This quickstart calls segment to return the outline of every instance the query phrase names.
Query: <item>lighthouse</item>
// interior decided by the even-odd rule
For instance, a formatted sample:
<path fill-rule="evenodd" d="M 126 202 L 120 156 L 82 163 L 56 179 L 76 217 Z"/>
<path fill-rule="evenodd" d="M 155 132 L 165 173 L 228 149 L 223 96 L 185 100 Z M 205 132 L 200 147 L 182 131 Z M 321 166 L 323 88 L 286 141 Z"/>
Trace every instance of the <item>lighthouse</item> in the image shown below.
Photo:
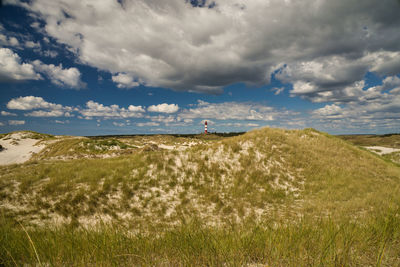
<path fill-rule="evenodd" d="M 207 121 L 205 121 L 205 128 L 204 133 L 207 134 Z"/>

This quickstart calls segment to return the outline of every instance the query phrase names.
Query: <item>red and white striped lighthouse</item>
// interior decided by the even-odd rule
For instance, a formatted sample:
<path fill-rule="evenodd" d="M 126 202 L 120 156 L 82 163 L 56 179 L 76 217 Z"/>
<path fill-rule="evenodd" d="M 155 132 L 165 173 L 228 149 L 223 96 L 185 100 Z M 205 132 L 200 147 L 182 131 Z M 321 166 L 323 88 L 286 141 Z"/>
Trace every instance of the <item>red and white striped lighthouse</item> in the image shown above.
<path fill-rule="evenodd" d="M 207 134 L 207 121 L 205 121 L 205 129 L 204 133 Z"/>

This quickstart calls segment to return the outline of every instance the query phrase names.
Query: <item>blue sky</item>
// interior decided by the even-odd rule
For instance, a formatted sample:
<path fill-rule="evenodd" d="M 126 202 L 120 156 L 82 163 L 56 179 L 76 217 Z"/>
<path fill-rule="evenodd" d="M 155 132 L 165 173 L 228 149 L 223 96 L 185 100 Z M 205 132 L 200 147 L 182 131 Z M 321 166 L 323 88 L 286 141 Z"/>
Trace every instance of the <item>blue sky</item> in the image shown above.
<path fill-rule="evenodd" d="M 264 126 L 290 128 L 302 128 L 311 127 L 334 134 L 347 133 L 387 133 L 400 132 L 400 34 L 399 0 L 336 1 L 320 0 L 251 1 L 205 0 L 200 1 L 112 0 L 97 1 L 81 0 L 37 0 L 27 1 L 5 0 L 0 10 L 0 131 L 29 130 L 54 134 L 83 135 L 177 133 L 199 133 L 203 131 L 204 120 L 209 121 L 209 130 L 218 132 L 245 131 Z"/>

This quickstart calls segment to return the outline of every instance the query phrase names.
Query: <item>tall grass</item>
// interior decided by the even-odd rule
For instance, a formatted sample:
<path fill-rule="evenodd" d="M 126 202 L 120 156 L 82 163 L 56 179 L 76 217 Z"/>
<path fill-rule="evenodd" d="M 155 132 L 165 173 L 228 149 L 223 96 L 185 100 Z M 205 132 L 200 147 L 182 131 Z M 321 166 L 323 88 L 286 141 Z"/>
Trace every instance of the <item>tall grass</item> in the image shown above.
<path fill-rule="evenodd" d="M 59 266 L 130 266 L 134 265 L 155 266 L 244 266 L 248 264 L 263 264 L 269 266 L 398 266 L 400 249 L 400 225 L 399 208 L 382 211 L 359 222 L 330 218 L 322 219 L 304 218 L 296 223 L 278 223 L 273 220 L 256 223 L 249 221 L 241 225 L 234 224 L 224 227 L 208 227 L 198 220 L 193 220 L 166 231 L 157 231 L 150 233 L 132 233 L 127 229 L 112 225 L 100 225 L 90 230 L 70 227 L 46 228 L 35 227 L 25 231 L 14 222 L 2 218 L 0 230 L 0 264 L 7 266 L 30 264 L 39 264 L 39 259 L 44 265 Z"/>
<path fill-rule="evenodd" d="M 399 223 L 400 167 L 337 138 L 313 130 L 291 131 L 266 128 L 238 136 L 198 145 L 184 151 L 143 150 L 113 158 L 101 159 L 83 159 L 64 161 L 32 161 L 26 164 L 0 167 L 0 212 L 3 216 L 0 223 L 1 258 L 6 265 L 39 264 L 38 259 L 45 265 L 174 265 L 193 265 L 233 266 L 259 263 L 274 266 L 356 266 L 364 265 L 391 266 L 399 262 Z M 45 154 L 62 155 L 82 148 L 80 139 L 66 140 L 65 147 L 59 141 Z M 88 142 L 91 151 L 104 146 L 114 146 L 118 142 L 95 139 Z M 123 141 L 128 144 L 135 145 L 139 138 Z M 54 223 L 54 218 L 62 219 L 62 223 Z M 173 142 L 173 137 L 163 140 Z M 151 137 L 139 137 L 148 141 Z M 26 228 L 25 232 L 18 222 Z M 179 142 L 185 141 L 179 136 Z"/>

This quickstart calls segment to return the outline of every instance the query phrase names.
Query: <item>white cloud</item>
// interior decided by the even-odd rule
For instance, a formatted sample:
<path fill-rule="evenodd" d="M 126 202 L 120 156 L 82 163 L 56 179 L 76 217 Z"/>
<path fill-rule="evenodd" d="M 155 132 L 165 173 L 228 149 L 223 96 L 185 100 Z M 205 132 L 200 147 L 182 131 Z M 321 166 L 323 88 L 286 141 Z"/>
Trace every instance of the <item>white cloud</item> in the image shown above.
<path fill-rule="evenodd" d="M 32 117 L 61 117 L 65 115 L 65 113 L 63 111 L 59 110 L 54 110 L 48 111 L 38 110 L 40 111 L 35 111 L 25 114 L 25 116 Z"/>
<path fill-rule="evenodd" d="M 12 99 L 7 103 L 7 107 L 8 109 L 21 110 L 29 110 L 42 108 L 45 109 L 63 109 L 62 105 L 58 104 L 50 103 L 46 101 L 41 97 L 30 96 L 26 96 L 24 97 L 20 97 Z"/>
<path fill-rule="evenodd" d="M 144 108 L 141 106 L 136 106 L 130 105 L 128 108 L 129 111 L 134 112 L 145 112 Z"/>
<path fill-rule="evenodd" d="M 8 121 L 9 125 L 15 125 L 13 126 L 20 125 L 24 125 L 25 123 L 25 121 L 23 120 L 10 120 Z"/>
<path fill-rule="evenodd" d="M 283 92 L 285 88 L 283 87 L 279 87 L 281 88 L 272 88 L 272 91 L 274 91 L 274 94 L 277 95 L 278 95 Z"/>
<path fill-rule="evenodd" d="M 71 122 L 68 120 L 65 121 L 55 120 L 55 123 L 60 124 L 67 124 Z"/>
<path fill-rule="evenodd" d="M 160 124 L 156 122 L 145 122 L 143 123 L 136 123 L 136 126 L 141 127 L 151 126 L 149 127 L 158 126 L 160 125 Z"/>
<path fill-rule="evenodd" d="M 254 123 L 242 123 L 236 122 L 234 123 L 224 123 L 218 124 L 218 126 L 235 127 L 235 128 L 252 127 L 258 127 L 261 125 Z"/>
<path fill-rule="evenodd" d="M 119 75 L 112 76 L 112 81 L 115 83 L 117 83 L 117 87 L 120 88 L 129 88 L 136 87 L 140 85 L 141 84 L 135 81 L 134 81 L 133 77 L 129 75 L 121 73 L 117 74 Z"/>
<path fill-rule="evenodd" d="M 77 68 L 63 68 L 62 65 L 56 66 L 52 64 L 48 65 L 36 60 L 31 63 L 22 63 L 18 54 L 7 48 L 0 48 L 0 81 L 38 80 L 42 79 L 42 77 L 39 73 L 45 74 L 50 80 L 53 83 L 60 86 L 64 86 L 74 88 L 81 88 L 87 85 L 81 81 L 81 74 Z"/>
<path fill-rule="evenodd" d="M 326 105 L 322 108 L 312 111 L 312 117 L 314 121 L 320 128 L 329 130 L 333 129 L 345 131 L 351 131 L 363 129 L 378 129 L 381 131 L 397 131 L 400 118 L 400 91 L 398 85 L 398 77 L 388 77 L 384 80 L 382 85 L 371 87 L 367 89 L 363 89 L 363 81 L 352 87 L 348 87 L 344 90 L 349 97 L 350 101 L 342 103 L 339 107 L 338 103 L 334 104 Z"/>
<path fill-rule="evenodd" d="M 286 65 L 301 72 L 292 74 L 290 81 L 309 83 L 320 92 L 339 90 L 361 80 L 367 71 L 373 71 L 383 75 L 396 75 L 400 69 L 399 50 L 400 37 L 399 30 L 398 1 L 390 0 L 337 1 L 323 0 L 284 1 L 277 0 L 263 1 L 243 1 L 215 0 L 216 5 L 208 9 L 208 2 L 204 5 L 194 5 L 195 1 L 174 0 L 166 1 L 145 0 L 127 1 L 109 1 L 93 4 L 88 0 L 77 1 L 65 0 L 37 0 L 31 2 L 11 1 L 28 9 L 44 22 L 43 31 L 75 53 L 81 62 L 113 74 L 123 73 L 133 79 L 127 82 L 117 82 L 120 87 L 131 87 L 138 81 L 149 86 L 172 88 L 176 90 L 215 93 L 219 93 L 224 86 L 239 82 L 259 85 L 269 82 L 270 74 L 279 66 Z M 312 93 L 299 91 L 295 94 L 313 99 Z M 335 80 L 343 85 L 335 84 Z"/>
<path fill-rule="evenodd" d="M 113 122 L 113 123 L 114 126 L 123 127 L 127 125 L 124 123 Z"/>
<path fill-rule="evenodd" d="M 65 106 L 58 104 L 48 102 L 41 97 L 28 96 L 11 99 L 7 104 L 7 108 L 13 110 L 31 110 L 38 109 L 24 115 L 26 116 L 33 117 L 74 117 L 76 112 L 81 114 L 80 118 L 85 119 L 102 118 L 107 119 L 114 118 L 141 118 L 145 112 L 145 109 L 141 106 L 130 105 L 126 108 L 115 105 L 106 106 L 91 100 L 87 102 L 85 108 Z"/>
<path fill-rule="evenodd" d="M 369 53 L 364 57 L 364 61 L 368 62 L 371 66 L 372 66 L 370 70 L 378 73 L 384 75 L 395 75 L 399 73 L 400 71 L 400 51 L 378 51 L 373 53 Z"/>
<path fill-rule="evenodd" d="M 176 117 L 171 115 L 167 116 L 164 116 L 160 115 L 158 116 L 148 116 L 149 119 L 154 122 L 160 122 L 165 124 L 166 125 L 173 123 L 178 121 Z"/>
<path fill-rule="evenodd" d="M 36 73 L 32 64 L 26 63 L 22 63 L 20 57 L 15 53 L 11 50 L 7 48 L 0 48 L 0 81 L 27 80 L 37 80 L 41 79 L 40 74 Z"/>
<path fill-rule="evenodd" d="M 81 81 L 81 74 L 79 70 L 75 67 L 67 68 L 63 68 L 62 63 L 58 66 L 51 64 L 48 65 L 44 64 L 39 60 L 34 60 L 33 64 L 36 70 L 45 74 L 49 78 L 51 82 L 59 86 L 69 87 L 78 89 L 86 87 L 86 84 Z"/>
<path fill-rule="evenodd" d="M 1 115 L 4 116 L 17 116 L 17 114 L 4 111 L 1 111 Z"/>
<path fill-rule="evenodd" d="M 8 37 L 5 35 L 1 33 L 0 34 L 0 45 L 7 46 L 13 46 L 11 47 L 19 48 L 20 46 L 20 44 L 17 38 L 13 37 Z"/>
<path fill-rule="evenodd" d="M 45 50 L 41 52 L 43 53 L 42 54 L 47 57 L 54 58 L 58 56 L 58 52 L 53 50 Z"/>
<path fill-rule="evenodd" d="M 140 106 L 136 106 L 130 105 L 127 109 L 122 107 L 122 108 L 117 105 L 104 106 L 104 105 L 91 100 L 86 103 L 86 108 L 79 111 L 83 116 L 90 117 L 116 118 L 138 118 L 143 117 L 142 113 L 146 111 Z"/>
<path fill-rule="evenodd" d="M 8 44 L 8 40 L 7 36 L 4 35 L 0 33 L 0 44 L 3 45 L 7 45 Z"/>
<path fill-rule="evenodd" d="M 390 77 L 386 77 L 383 81 L 383 88 L 384 90 L 391 89 L 395 88 L 400 87 L 400 78 L 396 76 L 388 76 Z"/>
<path fill-rule="evenodd" d="M 30 110 L 39 109 L 41 110 L 36 110 L 29 113 L 25 113 L 24 115 L 30 117 L 70 117 L 75 116 L 70 113 L 79 109 L 61 105 L 60 104 L 50 103 L 46 101 L 41 97 L 29 96 L 24 97 L 20 97 L 12 99 L 7 103 L 7 108 L 13 110 Z"/>
<path fill-rule="evenodd" d="M 152 105 L 147 108 L 148 111 L 150 112 L 167 113 L 175 113 L 179 110 L 179 106 L 176 104 L 170 104 L 165 103 L 157 105 Z"/>
<path fill-rule="evenodd" d="M 39 48 L 41 47 L 40 43 L 31 41 L 26 41 L 25 43 L 25 47 L 28 48 Z"/>
<path fill-rule="evenodd" d="M 342 109 L 340 106 L 333 104 L 331 105 L 327 105 L 324 107 L 313 111 L 314 114 L 320 116 L 324 116 L 332 118 L 337 118 L 341 116 Z"/>
<path fill-rule="evenodd" d="M 227 120 L 231 119 L 238 120 L 255 120 L 270 121 L 275 119 L 274 117 L 284 113 L 280 112 L 271 107 L 253 103 L 226 102 L 220 103 L 210 103 L 203 101 L 199 100 L 197 105 L 192 108 L 186 109 L 179 113 L 179 116 L 184 119 L 190 119 L 201 118 L 208 119 Z"/>
<path fill-rule="evenodd" d="M 17 39 L 14 37 L 10 37 L 9 40 L 9 42 L 11 46 L 15 46 L 16 47 L 20 45 L 18 39 Z"/>

